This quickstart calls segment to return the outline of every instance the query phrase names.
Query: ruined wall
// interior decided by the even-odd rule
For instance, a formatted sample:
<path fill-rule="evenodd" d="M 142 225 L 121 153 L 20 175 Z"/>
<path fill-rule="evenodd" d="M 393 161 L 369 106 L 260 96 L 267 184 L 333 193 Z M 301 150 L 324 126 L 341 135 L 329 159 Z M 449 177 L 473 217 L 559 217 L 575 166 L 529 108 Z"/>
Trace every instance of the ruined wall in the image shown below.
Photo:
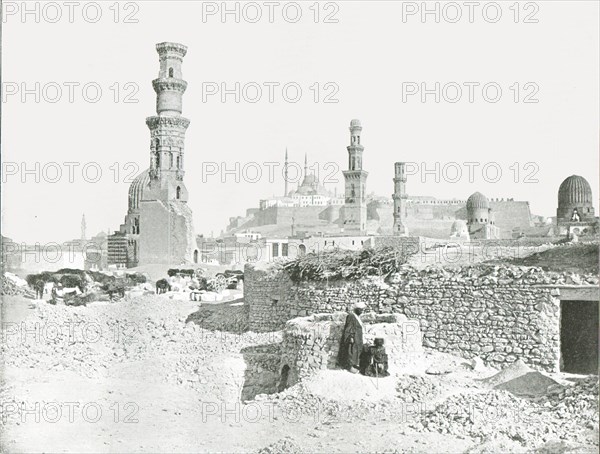
<path fill-rule="evenodd" d="M 305 315 L 349 310 L 353 303 L 360 300 L 366 303 L 369 311 L 377 313 L 395 313 L 419 320 L 424 346 L 470 358 L 479 355 L 488 365 L 501 366 L 520 358 L 530 365 L 549 370 L 558 370 L 559 352 L 559 310 L 558 287 L 568 282 L 544 273 L 541 269 L 480 265 L 476 267 L 465 267 L 452 271 L 433 268 L 419 271 L 409 268 L 393 276 L 388 285 L 378 278 L 349 281 L 292 283 L 285 273 L 270 274 L 247 265 L 245 279 L 250 329 L 256 331 L 271 331 L 283 329 L 286 320 Z"/>
<path fill-rule="evenodd" d="M 340 342 L 347 314 L 343 311 L 330 314 L 317 314 L 307 317 L 297 318 L 287 322 L 283 334 L 283 341 L 281 347 L 281 368 L 289 366 L 289 374 L 287 380 L 287 386 L 291 386 L 320 370 L 335 369 Z M 389 368 L 391 372 L 400 370 L 413 354 L 422 352 L 422 339 L 417 320 L 408 320 L 405 316 L 398 314 L 371 314 L 362 316 L 364 327 L 363 343 L 372 345 L 375 337 L 383 337 L 388 358 Z"/>
<path fill-rule="evenodd" d="M 243 387 L 241 391 L 240 400 L 244 402 L 254 399 L 259 394 L 271 394 L 277 392 L 280 376 L 281 342 L 277 343 L 246 347 L 242 351 L 243 356 L 246 367 L 244 375 Z M 278 338 L 273 341 L 280 341 L 280 338 Z"/>

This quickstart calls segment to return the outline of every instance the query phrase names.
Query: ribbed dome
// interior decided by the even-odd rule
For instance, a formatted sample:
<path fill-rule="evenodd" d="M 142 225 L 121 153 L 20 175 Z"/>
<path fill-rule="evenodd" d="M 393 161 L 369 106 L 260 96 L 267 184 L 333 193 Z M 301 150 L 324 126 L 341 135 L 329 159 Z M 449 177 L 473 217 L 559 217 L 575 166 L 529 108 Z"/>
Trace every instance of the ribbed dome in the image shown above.
<path fill-rule="evenodd" d="M 559 207 L 564 204 L 592 204 L 592 191 L 590 186 L 586 179 L 577 175 L 572 175 L 563 181 L 559 188 L 558 195 L 558 201 Z"/>
<path fill-rule="evenodd" d="M 467 201 L 467 210 L 484 209 L 489 209 L 489 202 L 486 196 L 479 192 L 476 192 L 470 196 Z"/>
<path fill-rule="evenodd" d="M 143 190 L 147 187 L 150 181 L 149 172 L 148 170 L 145 170 L 136 177 L 131 184 L 129 188 L 129 198 L 128 207 L 129 211 L 135 210 L 139 209 L 139 203 L 141 199 L 143 194 Z"/>

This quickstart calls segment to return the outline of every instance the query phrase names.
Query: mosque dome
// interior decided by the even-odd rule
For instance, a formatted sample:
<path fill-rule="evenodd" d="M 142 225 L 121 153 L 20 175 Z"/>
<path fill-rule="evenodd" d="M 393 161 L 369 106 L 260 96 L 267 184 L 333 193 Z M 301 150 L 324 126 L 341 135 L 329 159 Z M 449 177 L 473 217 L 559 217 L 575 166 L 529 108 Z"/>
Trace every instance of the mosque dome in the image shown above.
<path fill-rule="evenodd" d="M 489 202 L 486 196 L 479 192 L 476 192 L 470 196 L 467 201 L 467 210 L 470 211 L 480 209 L 489 209 Z"/>
<path fill-rule="evenodd" d="M 313 174 L 309 174 L 307 175 L 306 175 L 303 181 L 302 186 L 311 185 L 317 184 L 318 182 L 315 175 Z"/>
<path fill-rule="evenodd" d="M 139 204 L 143 194 L 143 190 L 147 187 L 150 181 L 149 172 L 148 170 L 145 170 L 136 177 L 131 184 L 129 188 L 128 199 L 128 207 L 129 211 L 135 210 L 139 209 Z"/>
<path fill-rule="evenodd" d="M 558 202 L 559 208 L 563 205 L 583 205 L 592 203 L 592 191 L 587 179 L 577 175 L 572 175 L 564 180 L 559 187 L 558 196 Z"/>

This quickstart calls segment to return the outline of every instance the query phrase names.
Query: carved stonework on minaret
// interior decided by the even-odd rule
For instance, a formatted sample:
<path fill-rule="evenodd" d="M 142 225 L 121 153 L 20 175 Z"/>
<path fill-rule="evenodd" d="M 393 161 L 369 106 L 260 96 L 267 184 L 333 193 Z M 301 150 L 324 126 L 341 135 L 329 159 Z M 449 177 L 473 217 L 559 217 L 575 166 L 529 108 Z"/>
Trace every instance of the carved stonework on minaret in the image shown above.
<path fill-rule="evenodd" d="M 394 167 L 395 171 L 395 176 L 393 180 L 394 184 L 394 192 L 392 196 L 394 203 L 394 211 L 393 216 L 394 220 L 393 233 L 398 236 L 408 236 L 408 229 L 404 222 L 407 212 L 406 204 L 407 200 L 406 185 L 405 162 L 396 162 Z"/>
<path fill-rule="evenodd" d="M 156 48 L 159 55 L 160 67 L 158 77 L 152 83 L 157 96 L 156 107 L 157 115 L 146 119 L 146 124 L 150 130 L 151 140 L 151 150 L 149 174 L 151 181 L 151 190 L 156 193 L 158 198 L 167 201 L 174 201 L 187 202 L 187 190 L 183 182 L 185 174 L 184 165 L 184 152 L 185 134 L 190 122 L 187 118 L 182 117 L 182 98 L 188 83 L 182 79 L 182 63 L 187 51 L 186 46 L 174 43 L 159 43 Z"/>
<path fill-rule="evenodd" d="M 362 155 L 364 148 L 361 144 L 361 137 L 362 127 L 359 120 L 352 120 L 350 127 L 350 144 L 347 148 L 348 154 L 348 170 L 344 171 L 345 185 L 344 224 L 344 233 L 352 235 L 366 235 L 366 230 L 367 211 L 366 206 L 366 179 L 369 173 L 362 169 Z"/>

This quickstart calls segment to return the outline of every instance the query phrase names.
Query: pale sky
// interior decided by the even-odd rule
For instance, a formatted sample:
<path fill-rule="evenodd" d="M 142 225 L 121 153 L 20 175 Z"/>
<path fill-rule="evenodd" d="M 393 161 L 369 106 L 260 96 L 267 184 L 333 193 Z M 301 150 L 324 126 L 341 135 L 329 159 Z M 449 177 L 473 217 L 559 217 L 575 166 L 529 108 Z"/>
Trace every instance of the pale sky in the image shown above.
<path fill-rule="evenodd" d="M 357 118 L 362 121 L 363 166 L 369 172 L 366 191 L 391 196 L 394 161 L 422 162 L 430 169 L 446 167 L 450 179 L 457 175 L 448 163 L 460 163 L 464 174 L 456 181 L 435 181 L 435 175 L 409 175 L 408 194 L 464 199 L 477 190 L 489 196 L 529 200 L 533 214 L 554 216 L 560 182 L 572 173 L 585 176 L 598 198 L 599 94 L 599 46 L 598 1 L 534 2 L 540 10 L 521 10 L 518 24 L 508 2 L 501 2 L 503 16 L 495 23 L 486 22 L 478 9 L 471 24 L 466 6 L 461 21 L 450 23 L 450 9 L 438 24 L 429 16 L 423 24 L 418 14 L 402 20 L 402 2 L 349 1 L 321 4 L 319 22 L 314 24 L 311 3 L 301 2 L 302 18 L 296 23 L 287 22 L 276 8 L 273 23 L 268 22 L 268 7 L 257 1 L 264 17 L 256 23 L 249 23 L 251 10 L 237 23 L 229 16 L 224 24 L 216 14 L 202 21 L 202 2 L 151 1 L 122 3 L 117 24 L 109 2 L 102 2 L 102 18 L 90 24 L 77 9 L 70 24 L 66 5 L 59 21 L 50 23 L 56 13 L 48 8 L 36 24 L 34 16 L 5 15 L 2 34 L 3 82 L 14 89 L 41 87 L 39 103 L 31 93 L 22 103 L 20 92 L 3 99 L 2 126 L 2 233 L 21 243 L 63 241 L 79 236 L 81 216 L 85 212 L 89 234 L 118 229 L 127 211 L 127 175 L 137 166 L 139 173 L 148 166 L 150 138 L 144 119 L 155 114 L 155 95 L 151 84 L 159 69 L 155 44 L 168 40 L 188 45 L 182 73 L 188 84 L 183 115 L 191 120 L 186 139 L 186 178 L 197 233 L 218 234 L 232 218 L 259 204 L 259 199 L 283 193 L 283 179 L 270 183 L 266 161 L 282 163 L 286 146 L 291 160 L 302 164 L 306 152 L 312 165 L 317 160 L 323 177 L 338 165 L 337 182 L 326 186 L 343 191 L 342 170 L 346 169 L 350 119 Z M 211 96 L 203 101 L 203 82 L 232 87 L 238 82 L 254 97 L 253 84 L 280 83 L 270 104 L 266 86 L 258 103 Z M 258 182 L 234 181 L 234 175 L 202 176 L 202 169 L 210 162 L 232 169 L 259 162 L 264 173 Z M 403 82 L 433 89 L 437 81 L 450 98 L 456 85 L 465 88 L 459 102 L 411 96 L 403 103 Z M 287 83 L 299 84 L 303 92 L 297 104 L 284 100 L 280 87 Z M 54 161 L 64 172 L 57 182 L 35 181 L 33 172 L 22 181 L 23 165 L 32 170 L 39 162 L 41 180 L 56 178 Z M 502 95 L 497 103 L 485 102 L 480 87 L 489 83 L 502 87 Z M 80 88 L 89 82 L 101 87 L 102 95 L 96 104 L 85 100 Z M 503 172 L 497 183 L 485 181 L 480 168 L 489 163 Z M 315 82 L 319 84 L 321 98 L 337 87 L 336 103 L 313 102 Z M 81 169 L 87 163 L 91 180 L 96 165 L 103 171 L 99 182 L 84 181 Z M 466 82 L 476 82 L 474 103 L 469 103 Z M 79 163 L 71 183 L 65 162 Z M 464 162 L 477 162 L 472 183 Z M 66 84 L 78 83 L 71 104 Z M 56 83 L 63 88 L 62 96 L 53 104 Z M 138 86 L 134 104 L 123 101 Z M 338 23 L 324 23 L 324 17 L 331 12 Z M 539 23 L 522 23 L 529 13 Z M 128 13 L 139 23 L 123 23 Z M 523 103 L 528 94 L 539 103 Z M 513 100 L 518 82 L 520 101 Z M 121 170 L 115 183 L 115 162 Z M 539 182 L 526 183 L 528 175 Z M 119 99 L 113 100 L 119 86 Z"/>

